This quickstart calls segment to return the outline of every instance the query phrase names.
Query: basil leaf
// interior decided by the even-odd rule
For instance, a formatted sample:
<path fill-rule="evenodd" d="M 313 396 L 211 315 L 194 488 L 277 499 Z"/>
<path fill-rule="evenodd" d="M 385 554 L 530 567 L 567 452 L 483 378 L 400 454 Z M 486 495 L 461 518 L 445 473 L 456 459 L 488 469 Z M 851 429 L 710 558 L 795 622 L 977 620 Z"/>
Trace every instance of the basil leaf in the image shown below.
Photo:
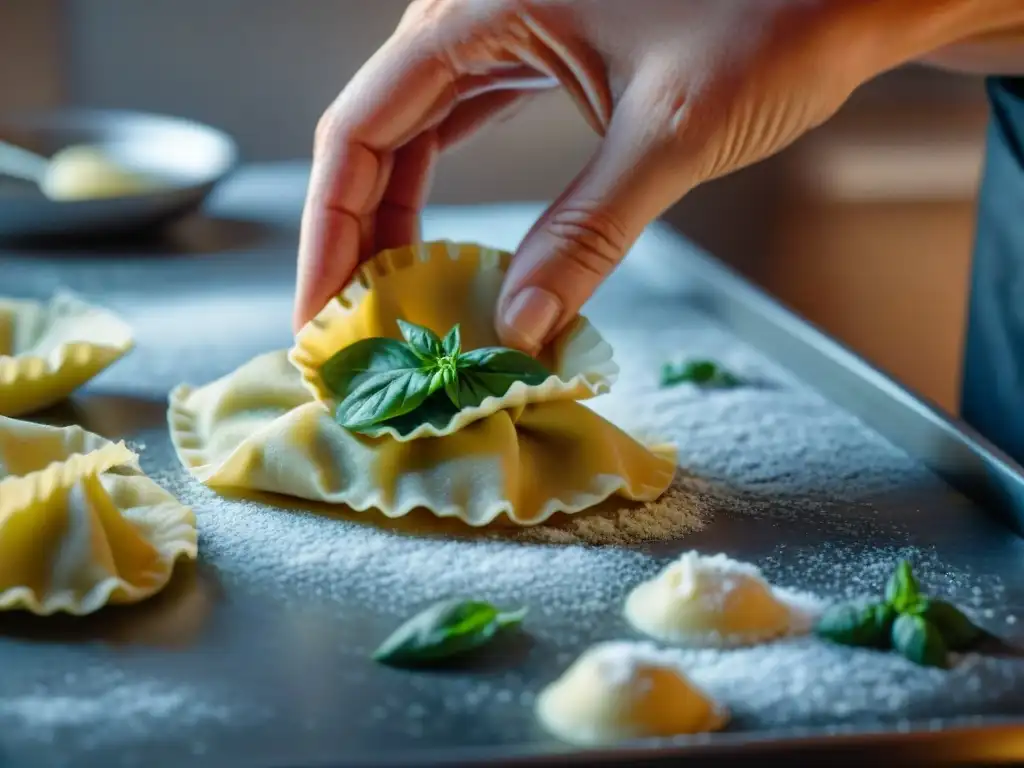
<path fill-rule="evenodd" d="M 432 371 L 430 384 L 428 390 L 428 395 L 431 395 L 440 389 L 444 387 L 445 379 L 445 369 L 439 367 Z"/>
<path fill-rule="evenodd" d="M 959 651 L 969 649 L 981 640 L 985 635 L 984 631 L 971 622 L 969 618 L 953 604 L 941 600 L 925 599 L 914 605 L 911 610 L 912 614 L 923 618 L 938 629 L 946 645 L 950 650 Z"/>
<path fill-rule="evenodd" d="M 922 617 L 910 614 L 902 614 L 895 621 L 892 632 L 893 647 L 908 659 L 919 665 L 946 668 L 948 659 L 948 649 L 937 627 Z"/>
<path fill-rule="evenodd" d="M 740 379 L 711 360 L 696 360 L 687 362 L 677 367 L 667 363 L 662 366 L 660 383 L 662 387 L 669 387 L 685 383 L 692 383 L 698 386 L 728 388 L 737 386 L 742 383 Z"/>
<path fill-rule="evenodd" d="M 452 403 L 444 391 L 439 390 L 427 397 L 421 405 L 412 412 L 386 420 L 366 429 L 360 430 L 361 433 L 371 436 L 382 434 L 385 428 L 393 429 L 401 435 L 409 434 L 424 424 L 430 424 L 439 429 L 446 427 L 459 410 Z"/>
<path fill-rule="evenodd" d="M 401 625 L 374 651 L 373 660 L 390 665 L 405 666 L 425 664 L 462 655 L 487 644 L 501 629 L 519 624 L 526 615 L 526 608 L 513 612 L 502 612 L 489 603 L 478 601 L 446 600 L 429 607 Z"/>
<path fill-rule="evenodd" d="M 424 361 L 432 363 L 438 358 L 444 355 L 441 339 L 430 329 L 399 319 L 397 324 L 402 334 L 412 351 Z"/>
<path fill-rule="evenodd" d="M 489 396 L 502 397 L 515 382 L 522 381 L 529 385 L 537 385 L 546 381 L 550 374 L 544 366 L 533 357 L 515 350 L 498 347 L 475 349 L 458 357 L 459 389 L 459 404 L 461 408 L 477 406 Z"/>
<path fill-rule="evenodd" d="M 900 613 L 910 610 L 921 598 L 920 589 L 908 561 L 902 560 L 899 564 L 887 583 L 885 597 L 887 603 Z"/>
<path fill-rule="evenodd" d="M 358 432 L 391 418 L 411 412 L 421 405 L 429 394 L 433 376 L 432 372 L 417 367 L 367 373 L 359 383 L 337 406 L 335 416 L 338 423 L 347 429 Z"/>
<path fill-rule="evenodd" d="M 824 612 L 815 628 L 815 632 L 821 637 L 836 643 L 849 646 L 884 649 L 889 646 L 891 629 L 896 613 L 886 603 L 875 603 L 868 605 L 843 604 L 831 607 Z"/>
<path fill-rule="evenodd" d="M 454 357 L 458 357 L 461 352 L 461 344 L 460 325 L 457 324 L 453 326 L 445 337 L 442 343 L 444 354 Z"/>
<path fill-rule="evenodd" d="M 444 386 L 445 392 L 450 400 L 457 410 L 461 408 L 460 402 L 459 379 L 459 375 L 455 368 L 451 367 L 446 367 L 443 372 L 444 374 Z"/>
<path fill-rule="evenodd" d="M 324 385 L 339 399 L 343 399 L 364 382 L 367 377 L 379 373 L 395 370 L 420 368 L 422 361 L 404 344 L 396 340 L 384 338 L 371 338 L 359 341 L 341 350 L 326 361 L 320 368 L 319 372 Z"/>

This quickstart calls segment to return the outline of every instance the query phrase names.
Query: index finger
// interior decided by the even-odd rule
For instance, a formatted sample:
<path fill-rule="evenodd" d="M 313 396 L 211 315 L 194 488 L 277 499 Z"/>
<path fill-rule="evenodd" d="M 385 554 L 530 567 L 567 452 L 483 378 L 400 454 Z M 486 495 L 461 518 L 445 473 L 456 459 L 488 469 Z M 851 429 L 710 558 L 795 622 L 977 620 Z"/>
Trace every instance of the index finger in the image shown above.
<path fill-rule="evenodd" d="M 438 110 L 448 108 L 455 100 L 454 77 L 445 62 L 399 30 L 370 58 L 327 110 L 317 127 L 311 176 L 301 224 L 294 324 L 297 329 L 314 316 L 349 278 L 359 262 L 361 221 L 375 210 L 387 186 L 393 152 L 418 134 Z"/>

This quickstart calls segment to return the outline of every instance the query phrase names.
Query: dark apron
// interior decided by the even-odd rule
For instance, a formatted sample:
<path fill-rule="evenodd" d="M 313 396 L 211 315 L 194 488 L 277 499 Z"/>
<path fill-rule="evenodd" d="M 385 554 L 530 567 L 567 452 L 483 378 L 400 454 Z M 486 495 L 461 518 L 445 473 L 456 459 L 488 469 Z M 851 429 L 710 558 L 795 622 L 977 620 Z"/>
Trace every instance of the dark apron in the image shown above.
<path fill-rule="evenodd" d="M 992 108 L 992 118 L 987 139 L 987 155 L 979 200 L 977 230 L 973 260 L 962 390 L 962 416 L 971 425 L 1018 462 L 1024 465 L 1024 78 L 991 78 L 987 85 Z"/>

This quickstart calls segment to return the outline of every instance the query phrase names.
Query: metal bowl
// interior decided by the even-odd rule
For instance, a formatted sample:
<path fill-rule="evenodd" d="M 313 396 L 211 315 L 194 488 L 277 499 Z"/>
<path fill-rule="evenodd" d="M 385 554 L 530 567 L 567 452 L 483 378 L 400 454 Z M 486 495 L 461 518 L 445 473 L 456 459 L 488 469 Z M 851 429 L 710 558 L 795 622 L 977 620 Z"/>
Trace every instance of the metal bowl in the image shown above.
<path fill-rule="evenodd" d="M 227 134 L 211 127 L 183 119 L 125 111 L 68 109 L 29 113 L 0 115 L 0 138 L 47 157 L 68 146 L 78 144 L 97 145 L 113 159 L 130 168 L 156 176 L 164 182 L 158 189 L 120 197 L 66 202 L 49 200 L 34 184 L 0 175 L 0 239 L 114 236 L 156 228 L 198 208 L 214 188 L 236 166 L 238 155 L 236 144 Z"/>

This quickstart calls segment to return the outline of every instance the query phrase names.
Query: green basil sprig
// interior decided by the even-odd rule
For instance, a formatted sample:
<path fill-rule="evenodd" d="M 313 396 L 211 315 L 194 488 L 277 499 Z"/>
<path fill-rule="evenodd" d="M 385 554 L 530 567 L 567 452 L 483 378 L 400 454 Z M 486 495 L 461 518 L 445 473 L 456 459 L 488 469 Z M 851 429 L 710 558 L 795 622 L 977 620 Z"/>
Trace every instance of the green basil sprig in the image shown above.
<path fill-rule="evenodd" d="M 455 325 L 443 339 L 427 328 L 399 320 L 398 325 L 405 342 L 387 338 L 373 338 L 362 340 L 336 353 L 319 370 L 325 385 L 339 401 L 334 417 L 340 425 L 354 432 L 373 433 L 387 422 L 404 432 L 424 423 L 442 425 L 461 409 L 479 406 L 487 397 L 502 397 L 517 380 L 533 386 L 542 383 L 551 375 L 540 362 L 524 353 L 501 347 L 482 348 L 462 353 L 459 325 Z"/>
<path fill-rule="evenodd" d="M 815 630 L 820 637 L 839 644 L 884 650 L 893 649 L 918 665 L 947 668 L 949 651 L 964 651 L 976 645 L 986 634 L 952 603 L 924 597 L 907 561 L 901 561 L 887 582 L 884 599 L 863 605 L 849 603 L 832 606 L 820 617 Z"/>
<path fill-rule="evenodd" d="M 701 387 L 714 388 L 730 388 L 739 386 L 742 382 L 738 377 L 726 370 L 718 364 L 709 360 L 694 360 L 675 366 L 667 362 L 662 366 L 660 382 L 662 387 L 670 387 L 685 383 L 692 383 Z"/>
<path fill-rule="evenodd" d="M 526 608 L 511 612 L 503 612 L 487 602 L 452 599 L 437 603 L 405 622 L 382 643 L 372 656 L 375 661 L 394 666 L 414 666 L 428 664 L 463 655 L 484 645 L 493 639 L 500 630 L 520 624 L 526 614 Z"/>

